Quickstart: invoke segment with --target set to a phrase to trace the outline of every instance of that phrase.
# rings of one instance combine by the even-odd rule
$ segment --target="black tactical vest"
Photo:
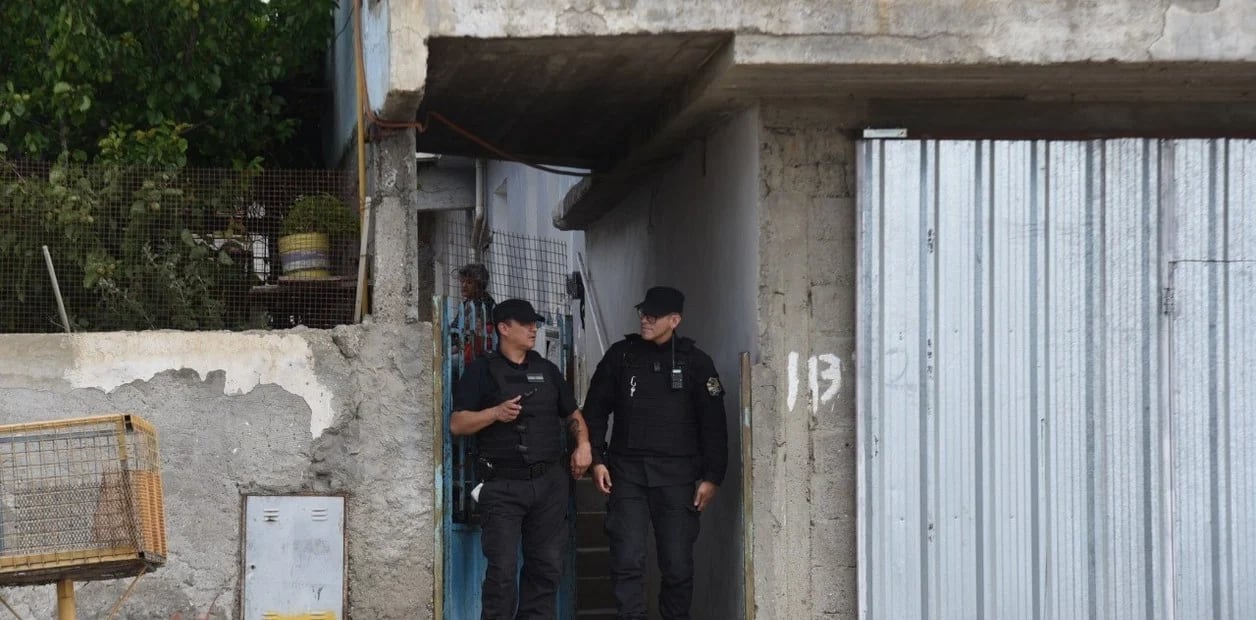
[[[559,386],[555,385],[547,369],[548,364],[537,352],[529,351],[522,367],[514,367],[497,352],[487,355],[490,372],[498,388],[498,395],[503,401],[536,390],[521,401],[522,413],[511,423],[495,422],[476,434],[480,457],[506,462],[522,460],[525,464],[556,461],[562,454],[562,428],[560,415],[571,412],[559,412]]]
[[[679,339],[675,355],[675,364],[682,372],[684,384],[683,389],[672,389],[672,353],[668,350],[659,350],[651,344],[635,340],[623,357],[611,444],[611,452],[626,454],[643,454],[665,456],[695,456],[700,454],[697,411],[690,401],[693,377],[687,355],[693,344],[687,339]]]

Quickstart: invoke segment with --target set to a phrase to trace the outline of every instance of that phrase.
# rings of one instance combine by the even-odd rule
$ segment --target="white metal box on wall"
[[[860,611],[864,618],[1256,618],[1256,373],[1256,142],[1244,140],[1121,140],[1088,141],[861,141],[859,148],[858,418]]]
[[[250,496],[246,498],[243,604],[245,620],[269,620],[296,618],[312,620],[339,620],[343,618],[345,565],[344,516],[344,498],[321,496]]]

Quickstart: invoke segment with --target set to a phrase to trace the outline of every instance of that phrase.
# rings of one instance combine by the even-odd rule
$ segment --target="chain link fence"
[[[285,328],[300,325],[324,328],[353,321],[359,237],[357,202],[353,177],[339,171],[295,170],[160,169],[109,165],[81,166],[0,160],[0,333],[56,332],[65,329],[57,299],[58,288],[70,329],[77,331],[173,329],[196,330]],[[59,286],[54,288],[48,262],[54,267]]]
[[[456,272],[459,268],[472,263],[484,264],[489,273],[488,293],[497,301],[513,298],[525,299],[534,305],[538,311],[552,320],[567,313],[569,262],[567,245],[559,240],[528,236],[503,230],[486,230],[477,236],[469,224],[456,221],[444,222],[444,252],[440,255],[438,268],[447,269],[447,294],[456,298],[462,295],[460,280]]]

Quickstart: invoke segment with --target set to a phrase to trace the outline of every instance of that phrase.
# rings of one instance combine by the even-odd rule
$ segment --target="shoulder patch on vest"
[[[713,376],[707,379],[706,386],[707,390],[710,396],[717,397],[724,395],[725,392],[718,378]]]

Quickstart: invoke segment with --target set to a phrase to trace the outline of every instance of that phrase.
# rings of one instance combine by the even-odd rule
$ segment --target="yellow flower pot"
[[[311,279],[330,277],[329,265],[330,245],[328,236],[323,233],[302,233],[280,237],[278,247],[284,276],[290,278]]]

